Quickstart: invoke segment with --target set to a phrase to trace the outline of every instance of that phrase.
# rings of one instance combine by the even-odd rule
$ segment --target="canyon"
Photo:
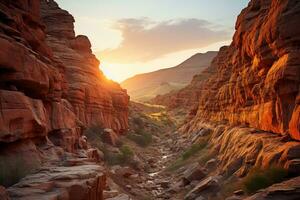
[[[300,30],[300,2],[292,0],[251,0],[238,17],[232,43],[228,46],[221,47],[218,53],[210,58],[211,63],[205,63],[185,88],[159,95],[145,103],[132,102],[126,90],[116,83],[106,78],[99,68],[99,60],[93,55],[89,39],[82,35],[75,35],[73,16],[58,6],[54,0],[33,0],[21,1],[2,0],[0,4],[0,106],[0,200],[33,200],[37,199],[84,200],[174,199],[199,200],[296,200],[300,198]]]

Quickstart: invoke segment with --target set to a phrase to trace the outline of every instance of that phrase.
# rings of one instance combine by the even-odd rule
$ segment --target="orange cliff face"
[[[10,144],[17,142],[46,138],[60,137],[60,145],[68,151],[72,152],[80,146],[79,141],[82,134],[83,127],[98,125],[113,129],[120,134],[128,129],[128,110],[129,96],[119,85],[106,79],[98,67],[100,63],[91,52],[91,44],[86,36],[75,36],[73,26],[74,19],[68,12],[60,9],[54,1],[13,1],[6,0],[0,2],[1,19],[0,32],[0,100],[1,104],[0,123],[0,142]]]
[[[102,124],[106,127],[114,129],[117,132],[121,133],[126,131],[128,127],[128,108],[129,98],[125,90],[124,90],[117,84],[111,81],[107,80],[101,71],[99,71],[99,62],[91,51],[91,44],[87,37],[80,35],[75,37],[74,30],[74,18],[66,11],[60,9],[56,3],[52,1],[48,2],[42,1],[41,8],[42,19],[46,26],[46,42],[52,49],[55,58],[61,62],[65,67],[64,75],[69,87],[66,91],[65,98],[72,104],[73,110],[79,120],[88,126],[98,125]]]
[[[67,11],[61,10],[53,0],[35,0],[19,1],[3,0],[0,4],[1,21],[0,26],[0,154],[0,168],[1,184],[7,187],[13,185],[21,178],[43,166],[43,169],[27,179],[22,179],[24,184],[12,186],[8,190],[9,195],[14,199],[37,199],[42,198],[75,199],[73,198],[103,200],[102,194],[105,186],[105,178],[104,169],[94,162],[99,162],[99,151],[90,148],[83,133],[84,128],[95,126],[101,126],[113,129],[118,133],[122,133],[128,129],[128,110],[129,96],[119,85],[106,79],[99,69],[99,62],[92,53],[90,41],[84,36],[75,36],[73,26],[74,19]],[[36,187],[43,188],[43,183],[55,181],[48,189],[36,191]],[[75,179],[69,180],[65,179],[67,173]]]
[[[212,73],[206,75],[206,71],[198,76],[204,76],[204,79],[197,80],[197,75],[190,85],[181,91],[171,96],[178,101],[184,99],[180,94],[186,94],[186,98],[196,102],[192,96],[197,96],[197,108],[192,111],[193,119],[186,126],[187,129],[193,129],[199,122],[208,121],[227,121],[232,124],[242,123],[263,130],[281,134],[288,134],[295,139],[300,140],[300,52],[299,48],[300,40],[300,29],[299,25],[300,15],[299,1],[287,0],[278,1],[274,0],[261,1],[259,0],[252,0],[239,16],[236,25],[236,31],[234,35],[232,44],[227,48],[222,48],[209,69]],[[169,96],[161,96],[153,100],[157,103],[169,104],[164,102]]]

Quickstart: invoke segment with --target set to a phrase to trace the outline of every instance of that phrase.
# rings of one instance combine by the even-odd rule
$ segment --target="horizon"
[[[181,2],[175,2],[168,0],[161,2],[156,0],[150,2],[145,0],[139,1],[135,0],[131,0],[124,3],[101,0],[102,1],[90,0],[89,5],[78,0],[70,1],[57,0],[59,6],[72,14],[75,20],[75,31],[76,35],[84,35],[88,36],[91,42],[93,52],[100,61],[100,68],[106,76],[110,79],[120,83],[123,81],[136,75],[155,71],[161,69],[174,67],[183,62],[190,57],[197,53],[204,53],[208,51],[218,51],[220,47],[231,44],[236,19],[241,10],[247,5],[249,1],[245,0],[238,2],[229,2],[225,0],[214,0],[210,2],[191,0],[189,4]],[[156,12],[156,10],[163,9],[167,9],[171,6],[173,10],[166,12]],[[113,9],[115,12],[108,12]]]

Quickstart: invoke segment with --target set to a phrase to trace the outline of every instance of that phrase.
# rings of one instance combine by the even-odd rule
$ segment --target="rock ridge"
[[[184,98],[188,99],[190,103],[196,102],[196,107],[193,108],[191,114],[194,124],[203,121],[226,121],[230,124],[245,124],[255,128],[283,135],[288,135],[294,139],[300,140],[300,106],[299,101],[300,90],[299,35],[300,30],[298,24],[300,17],[300,6],[298,1],[286,0],[281,1],[271,0],[264,1],[256,0],[252,0],[239,16],[236,23],[236,31],[234,35],[232,43],[229,47],[223,47],[208,69],[213,71],[208,75],[202,73],[198,77],[205,76],[205,81],[201,80],[197,80],[197,75],[189,86],[176,93],[156,98],[154,102],[160,103],[168,106],[172,108],[176,106],[173,102],[178,101],[180,104]],[[169,102],[167,99],[173,99]]]

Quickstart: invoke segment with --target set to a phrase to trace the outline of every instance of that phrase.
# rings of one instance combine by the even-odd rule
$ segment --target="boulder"
[[[103,161],[104,160],[104,156],[103,152],[100,151],[100,150],[92,148],[91,148],[87,150],[87,154],[88,158],[89,158],[94,161],[97,162]]]
[[[186,200],[194,200],[203,193],[213,193],[217,192],[220,188],[218,179],[219,178],[210,176],[210,177],[207,178],[201,181],[189,192],[188,193],[185,197]]]
[[[198,163],[195,163],[194,165],[190,167],[186,170],[185,171],[183,175],[183,180],[184,184],[188,184],[193,181],[196,180],[200,180],[204,178],[205,178],[206,174],[206,172],[201,166],[200,167]]]
[[[107,128],[103,130],[102,136],[101,136],[104,142],[111,145],[115,146],[117,142],[118,136],[112,129]]]
[[[90,164],[83,164],[83,165],[63,167],[52,167],[44,168],[39,172],[35,174],[26,176],[22,181],[7,189],[10,197],[15,200],[23,200],[46,199],[61,199],[84,200],[103,200],[103,191],[105,187],[106,183],[106,177],[104,173],[104,169],[98,165]]]

